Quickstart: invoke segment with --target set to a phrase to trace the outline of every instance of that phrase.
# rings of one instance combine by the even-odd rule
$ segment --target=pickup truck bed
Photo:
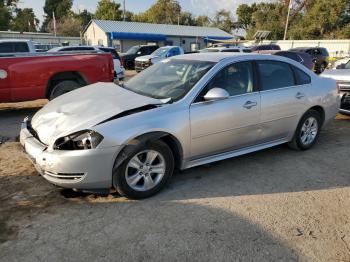
[[[52,99],[62,94],[86,85],[98,82],[109,82],[113,81],[114,75],[114,68],[111,54],[105,53],[90,53],[68,54],[62,54],[40,53],[42,54],[14,55],[0,56],[0,102],[12,102],[32,100],[44,98]]]

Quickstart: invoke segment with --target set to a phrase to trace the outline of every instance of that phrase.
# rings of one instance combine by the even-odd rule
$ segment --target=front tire
[[[120,195],[133,199],[141,199],[149,197],[157,193],[166,185],[173,173],[174,167],[174,158],[171,150],[163,141],[156,141],[147,143],[138,149],[125,160],[118,168],[114,168],[113,179],[113,185]]]
[[[309,111],[305,113],[303,117],[301,119],[296,130],[293,138],[291,142],[288,143],[289,147],[293,149],[300,150],[307,150],[311,148],[316,142],[318,138],[320,131],[322,123],[320,113],[315,110],[309,110]]]

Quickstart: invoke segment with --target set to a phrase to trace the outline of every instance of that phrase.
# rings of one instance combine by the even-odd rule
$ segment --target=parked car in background
[[[141,56],[135,59],[135,69],[138,73],[139,72],[149,67],[150,66],[159,62],[166,58],[168,58],[179,55],[184,54],[184,52],[182,48],[178,46],[165,46],[159,48],[151,54],[145,56]]]
[[[346,65],[350,60],[350,57],[345,57],[347,58],[338,59],[340,60],[335,61],[332,67],[332,69],[344,69]]]
[[[38,52],[47,52],[49,50],[53,48],[60,47],[60,45],[58,44],[42,44],[34,42],[35,51]]]
[[[314,66],[311,56],[306,53],[302,53],[289,51],[285,51],[267,50],[262,50],[264,51],[260,51],[259,54],[265,54],[276,55],[286,57],[298,62],[302,64],[311,70],[313,70]]]
[[[322,127],[335,117],[338,110],[338,95],[335,81],[331,79],[322,79],[298,63],[280,56],[264,55],[234,55],[227,53],[200,53],[176,56],[153,65],[119,87],[111,84],[95,84],[62,96],[50,102],[35,114],[33,118],[24,120],[20,134],[20,141],[28,155],[35,160],[37,169],[45,179],[58,186],[92,192],[107,192],[114,187],[121,195],[135,199],[148,197],[153,195],[163,188],[173,174],[174,168],[185,169],[287,143],[293,148],[301,150],[310,149],[316,142]]]
[[[275,44],[261,44],[263,45],[259,45],[251,46],[250,48],[252,52],[256,53],[260,53],[261,51],[270,50],[281,50],[280,46]]]
[[[313,71],[314,69],[315,64],[314,63],[311,56],[309,54],[300,52],[282,51],[278,51],[273,54],[276,55],[286,57],[298,62],[303,65],[307,68]]]
[[[114,67],[114,77],[119,80],[123,80],[125,77],[125,69],[123,63],[123,62],[115,48],[110,47],[94,46],[60,46],[62,47],[57,47],[49,50],[48,52],[50,53],[57,52],[86,52],[93,51],[100,52],[100,51],[112,54],[113,61]]]
[[[46,53],[39,53],[27,55],[11,55],[7,57],[0,57],[0,102],[12,102],[32,100],[46,98],[51,100],[65,93],[86,85],[98,82],[109,82],[113,81],[114,71],[112,56],[105,53],[83,54],[68,54]],[[80,97],[74,102],[80,104]]]
[[[31,40],[17,39],[0,39],[0,57],[2,54],[19,53],[35,53],[36,51],[34,44]]]
[[[250,53],[253,51],[250,48],[237,46],[232,46],[234,47],[211,47],[199,50],[200,53],[217,52],[223,52],[240,53]]]
[[[340,69],[325,70],[321,75],[323,77],[331,78],[337,81],[341,99],[341,102],[339,112],[346,115],[350,115],[350,60],[345,66]]]
[[[326,48],[318,47],[297,47],[299,48],[295,48],[288,50],[291,51],[296,52],[305,53],[309,54],[311,56],[314,63],[315,64],[314,71],[319,74],[323,72],[327,67],[329,62],[329,54]]]
[[[125,68],[131,70],[135,69],[135,59],[140,56],[150,55],[151,54],[160,47],[157,45],[137,45],[139,46],[134,46],[129,49],[126,53],[122,53],[121,56],[122,60],[123,58]]]

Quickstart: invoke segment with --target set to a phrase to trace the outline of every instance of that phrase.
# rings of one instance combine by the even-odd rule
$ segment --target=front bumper
[[[135,71],[139,72],[147,68],[151,65],[147,60],[147,62],[145,61],[135,61]]]
[[[112,187],[112,171],[115,159],[121,147],[111,147],[99,149],[81,150],[73,150],[69,151],[59,150],[52,150],[42,143],[31,132],[27,125],[27,121],[22,124],[20,135],[20,142],[23,146],[25,151],[39,173],[47,180],[51,183],[61,187],[78,189],[82,190],[97,189],[108,189]]]

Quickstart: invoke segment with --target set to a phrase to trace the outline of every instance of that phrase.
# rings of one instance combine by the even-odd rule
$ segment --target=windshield
[[[125,88],[139,94],[159,99],[170,98],[175,102],[185,96],[192,88],[215,63],[203,61],[177,60],[170,60],[166,59],[148,68],[125,83],[123,88]]]
[[[171,48],[167,47],[162,47],[160,48],[159,48],[152,53],[151,55],[152,55],[156,56],[161,57],[167,53],[167,51]]]
[[[140,47],[138,46],[134,46],[130,48],[126,53],[127,54],[136,54],[138,51]]]

